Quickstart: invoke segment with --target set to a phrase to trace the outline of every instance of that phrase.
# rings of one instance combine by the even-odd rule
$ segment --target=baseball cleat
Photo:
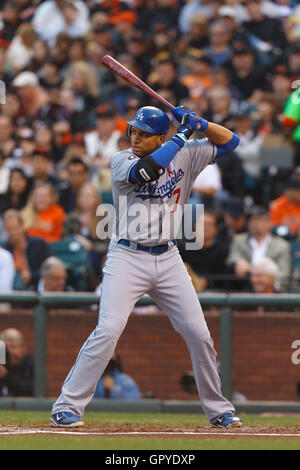
[[[240,418],[233,416],[235,415],[231,412],[226,412],[219,416],[215,421],[211,423],[213,427],[230,429],[231,428],[237,428],[242,426],[242,421]]]
[[[53,414],[51,417],[51,424],[52,426],[61,427],[78,427],[83,426],[83,421],[78,417],[72,413],[70,412],[60,412]]]

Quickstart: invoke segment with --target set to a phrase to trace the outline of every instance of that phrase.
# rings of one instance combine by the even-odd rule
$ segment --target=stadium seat
[[[104,204],[113,204],[113,197],[111,192],[103,192],[105,191],[101,192],[101,197],[103,205]]]
[[[77,291],[86,291],[87,260],[87,253],[81,244],[77,240],[73,239],[66,239],[62,241],[49,244],[54,255],[62,261],[63,261],[67,269],[68,273],[68,283]]]

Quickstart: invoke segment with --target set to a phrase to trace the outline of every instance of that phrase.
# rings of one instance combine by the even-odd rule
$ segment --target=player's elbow
[[[221,145],[217,145],[217,157],[226,153],[229,153],[235,150],[239,144],[240,143],[240,139],[234,132],[233,135],[231,139],[226,143]]]

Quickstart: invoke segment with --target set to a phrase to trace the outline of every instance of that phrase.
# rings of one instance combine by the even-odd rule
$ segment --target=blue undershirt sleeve
[[[217,149],[217,151],[216,158],[223,154],[231,152],[238,146],[240,141],[239,137],[235,134],[233,134],[233,137],[226,143],[222,145],[216,145]]]
[[[175,156],[180,149],[178,145],[174,142],[170,140],[168,142],[152,153],[150,154],[153,159],[163,168],[165,168],[168,166]],[[131,169],[129,175],[129,181],[133,183],[137,183],[139,181],[138,180],[135,174],[135,164]]]

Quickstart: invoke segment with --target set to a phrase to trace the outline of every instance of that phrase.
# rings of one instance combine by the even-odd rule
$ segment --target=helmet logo
[[[141,120],[142,122],[144,118],[144,114],[142,109],[138,111],[135,117],[136,120]]]

